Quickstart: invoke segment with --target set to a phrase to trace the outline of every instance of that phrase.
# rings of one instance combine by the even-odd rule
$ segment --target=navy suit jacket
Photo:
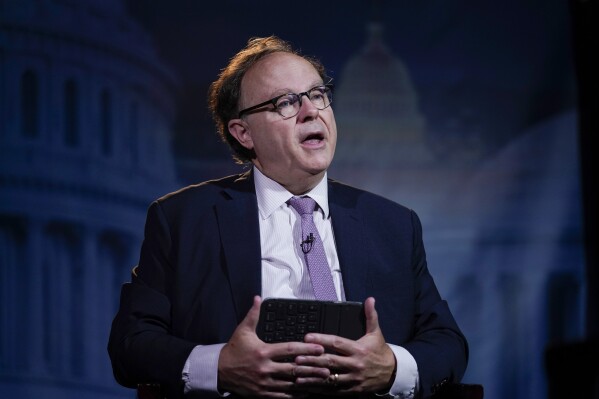
[[[160,383],[169,399],[183,397],[182,368],[194,346],[227,342],[238,324],[243,319],[253,303],[253,296],[261,294],[261,252],[257,202],[252,172],[183,188],[157,200],[149,207],[139,263],[132,281],[123,285],[119,310],[113,322],[108,347],[116,380],[124,386],[133,387],[143,383]],[[363,302],[369,295],[374,297],[382,331],[387,342],[403,346],[413,355],[418,365],[422,395],[427,396],[445,381],[459,381],[465,372],[468,356],[468,346],[446,303],[441,297],[427,268],[420,221],[412,210],[376,195],[329,179],[328,183],[330,211],[344,287],[347,300]]]

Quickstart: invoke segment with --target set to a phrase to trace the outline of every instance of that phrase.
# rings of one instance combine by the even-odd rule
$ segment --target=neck
[[[274,176],[264,171],[260,166],[255,164],[262,174],[279,184],[295,196],[299,196],[307,193],[319,184],[324,177],[326,170],[313,175],[308,175],[302,178],[290,179],[289,176]]]
[[[312,175],[304,179],[301,179],[297,181],[287,182],[284,183],[278,182],[286,189],[291,193],[297,196],[305,194],[310,191],[320,183],[324,176],[324,172],[323,172],[316,175]]]

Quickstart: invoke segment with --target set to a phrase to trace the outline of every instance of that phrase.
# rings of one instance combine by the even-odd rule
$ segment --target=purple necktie
[[[313,220],[313,212],[316,208],[316,204],[315,200],[309,197],[293,197],[289,200],[289,204],[301,215],[302,241],[300,245],[305,257],[314,293],[317,300],[324,300],[337,301],[337,296],[333,280],[324,249],[323,243]]]

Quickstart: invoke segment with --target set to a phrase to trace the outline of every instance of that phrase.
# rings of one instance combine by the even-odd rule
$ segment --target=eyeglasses
[[[306,96],[317,109],[322,110],[330,106],[332,102],[332,92],[333,84],[327,84],[316,86],[305,92],[299,93],[289,93],[277,96],[269,100],[242,110],[238,114],[239,119],[244,114],[248,113],[268,105],[272,105],[275,107],[270,111],[275,111],[281,115],[285,119],[286,119],[296,116],[299,112],[302,102],[302,97]]]

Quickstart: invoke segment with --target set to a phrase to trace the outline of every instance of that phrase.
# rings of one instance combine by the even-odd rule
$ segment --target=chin
[[[327,156],[322,156],[316,157],[311,159],[307,164],[309,168],[318,169],[322,171],[326,170],[330,165],[332,161],[332,157],[331,157]]]
[[[327,170],[330,163],[325,164],[327,165],[312,165],[312,166],[308,168],[308,170],[312,175],[316,175],[324,173]]]

